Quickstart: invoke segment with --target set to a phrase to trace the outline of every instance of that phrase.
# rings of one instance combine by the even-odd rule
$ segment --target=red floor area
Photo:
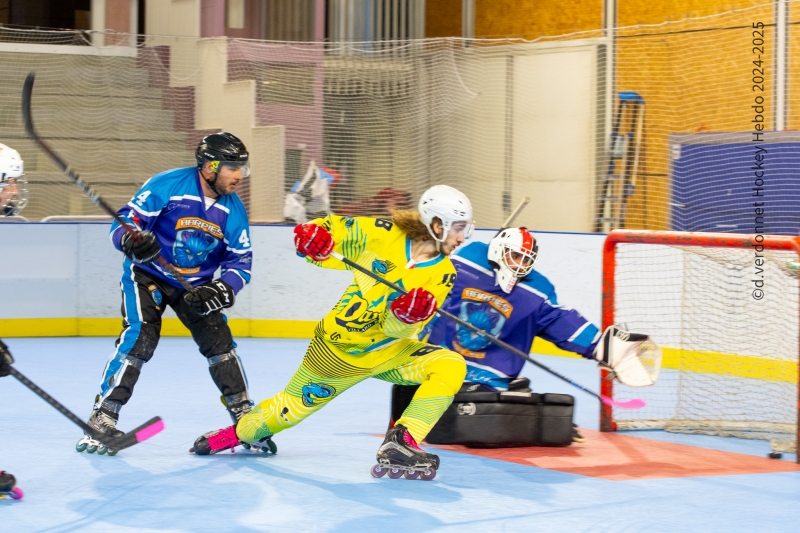
[[[581,432],[586,438],[586,442],[563,448],[551,448],[539,447],[496,449],[478,449],[459,446],[429,446],[473,455],[569,473],[617,481],[644,479],[766,473],[800,471],[800,465],[791,462],[658,441],[625,435],[587,430],[582,428]]]

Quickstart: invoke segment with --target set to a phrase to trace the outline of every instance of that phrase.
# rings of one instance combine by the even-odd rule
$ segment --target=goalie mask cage
[[[608,371],[602,371],[601,393],[620,401],[638,397],[648,401],[644,409],[629,411],[601,405],[601,430],[663,429],[667,431],[770,440],[773,451],[796,452],[798,437],[798,372],[799,334],[798,269],[800,265],[800,238],[784,236],[618,230],[608,234],[603,251],[603,329],[615,323],[633,331],[649,334],[662,348],[664,357],[659,381],[651,387],[634,389],[608,379]]]

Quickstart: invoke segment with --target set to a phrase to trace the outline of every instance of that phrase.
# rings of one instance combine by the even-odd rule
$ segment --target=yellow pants
[[[249,413],[240,420],[237,426],[237,436],[244,442],[253,443],[297,424],[352,386],[370,377],[402,385],[421,384],[412,401],[397,423],[405,426],[417,442],[421,442],[451,403],[465,378],[466,366],[461,355],[441,347],[414,340],[404,339],[385,348],[358,355],[352,355],[335,348],[316,336],[312,341],[300,366],[283,392],[261,402]]]

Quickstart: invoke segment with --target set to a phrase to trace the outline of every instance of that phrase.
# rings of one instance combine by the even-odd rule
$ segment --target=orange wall
[[[559,35],[580,31],[600,29],[602,22],[602,0],[579,0],[568,2],[561,0],[476,0],[475,27],[475,37],[522,37],[528,39],[533,39],[542,35]]]
[[[441,37],[460,37],[462,34],[462,0],[428,0],[426,3],[426,12],[425,29],[426,37],[430,38]]]

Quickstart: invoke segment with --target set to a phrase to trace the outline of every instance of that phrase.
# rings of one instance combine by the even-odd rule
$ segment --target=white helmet
[[[489,243],[488,256],[489,263],[496,272],[496,283],[506,293],[510,293],[518,281],[526,276],[532,271],[538,252],[538,246],[534,237],[526,228],[507,228],[500,231]],[[509,264],[508,255],[513,252],[516,256],[513,264]]]
[[[18,152],[5,145],[0,144],[0,216],[9,216],[18,214],[27,204],[28,198],[27,182],[24,177],[24,173],[23,162]]]
[[[465,237],[469,238],[474,228],[473,211],[470,201],[463,193],[452,187],[445,185],[436,185],[425,191],[421,196],[418,206],[421,220],[435,240],[440,243],[445,241],[452,225],[458,222],[466,222]],[[443,233],[441,239],[436,236],[431,226],[435,217],[441,220],[443,227]]]

